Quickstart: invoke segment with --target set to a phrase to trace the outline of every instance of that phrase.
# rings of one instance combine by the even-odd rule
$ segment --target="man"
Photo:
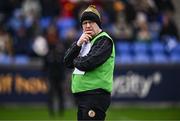
[[[115,52],[113,40],[111,38],[107,33],[102,31],[101,26],[101,19],[100,14],[97,10],[95,6],[91,5],[81,14],[80,22],[82,26],[83,32],[81,36],[78,41],[73,43],[72,45],[67,51],[64,58],[64,62],[67,67],[71,68],[75,68],[75,69],[72,75],[72,91],[74,95],[78,105],[78,112],[77,116],[78,120],[105,120],[107,110],[110,104],[111,97],[110,94],[112,90],[113,76],[114,64]]]
[[[49,47],[49,51],[46,57],[45,58],[45,65],[47,69],[48,79],[48,87],[49,85],[48,94],[48,107],[50,116],[55,116],[57,111],[60,114],[58,115],[63,115],[64,113],[65,108],[64,95],[64,90],[63,88],[65,80],[65,73],[64,69],[65,69],[63,64],[63,60],[64,52],[63,53],[64,48],[62,44],[60,43],[56,43],[56,45],[50,45]],[[55,105],[57,104],[58,106]]]
[[[44,58],[45,60],[44,66],[47,72],[48,80],[48,87],[49,85],[48,94],[48,107],[50,116],[56,116],[57,113],[59,113],[59,115],[63,115],[65,110],[64,90],[65,74],[65,68],[63,62],[64,55],[65,49],[64,45],[58,38],[58,34],[57,27],[53,24],[49,26],[46,32],[46,37],[48,44],[48,50],[49,50],[47,54]],[[57,103],[57,107],[56,105]]]

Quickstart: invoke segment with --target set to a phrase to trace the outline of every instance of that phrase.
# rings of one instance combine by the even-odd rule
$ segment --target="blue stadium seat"
[[[149,48],[149,44],[148,43],[140,42],[135,42],[132,46],[132,48],[135,54],[141,53],[144,54],[148,52]]]
[[[130,43],[126,42],[117,42],[116,45],[116,53],[119,54],[128,53],[126,54],[130,53],[131,49]]]
[[[122,54],[117,56],[116,57],[116,64],[133,64],[133,60],[132,55],[128,54]]]
[[[163,44],[164,43],[156,42],[152,42],[150,45],[150,49],[152,53],[163,53],[165,48]]]
[[[13,59],[9,56],[5,54],[0,54],[0,64],[6,65],[11,64],[12,60]]]
[[[180,53],[171,53],[170,56],[170,61],[173,63],[180,63]]]
[[[62,18],[58,19],[57,24],[58,29],[59,31],[59,35],[63,38],[61,39],[66,39],[67,34],[69,31],[71,29],[76,26],[76,22],[74,18],[66,17],[67,18]]]
[[[16,64],[24,65],[29,63],[30,62],[30,58],[28,56],[24,55],[17,55],[16,57],[15,55],[14,62]]]
[[[52,18],[50,17],[42,17],[40,20],[40,24],[43,29],[45,29],[50,25]]]
[[[175,53],[179,54],[180,52],[180,43],[178,43],[171,51],[171,53]]]
[[[174,63],[175,62],[176,63],[180,63],[180,43],[176,43],[178,44],[171,50],[170,55],[170,61]]]
[[[134,63],[141,64],[146,64],[150,63],[150,59],[149,54],[142,53],[138,53],[134,55],[134,60],[133,58]]]
[[[169,59],[166,54],[162,53],[154,53],[152,56],[152,62],[155,63],[161,64],[162,63],[168,63],[169,61]]]

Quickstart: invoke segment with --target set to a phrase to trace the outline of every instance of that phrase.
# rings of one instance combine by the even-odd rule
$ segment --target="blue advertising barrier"
[[[6,68],[0,69],[0,102],[42,102],[47,101],[47,94],[48,88],[46,80],[47,80],[45,75],[47,75],[42,70],[34,68],[34,69],[25,68],[21,68],[17,67],[18,68]]]
[[[133,102],[139,101],[152,102],[180,102],[180,65],[133,65],[129,66],[127,65],[117,65],[115,69],[114,77],[114,82],[112,94],[112,101],[116,102],[120,101]],[[0,103],[3,102],[42,102],[47,101],[47,95],[48,87],[46,81],[46,75],[41,69],[33,68],[26,67],[22,68],[17,67],[13,68],[8,68],[0,68]]]
[[[139,65],[136,65],[132,66],[118,66],[116,67],[114,83],[113,88],[112,97],[113,101],[130,101],[128,102],[137,101],[164,102],[180,102],[180,66],[178,65],[143,65],[145,66]]]

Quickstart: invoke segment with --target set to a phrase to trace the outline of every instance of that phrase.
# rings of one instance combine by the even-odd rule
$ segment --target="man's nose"
[[[90,27],[90,23],[88,21],[87,23],[87,27]]]

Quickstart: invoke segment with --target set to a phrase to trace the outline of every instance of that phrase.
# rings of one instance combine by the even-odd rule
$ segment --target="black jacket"
[[[80,57],[78,56],[81,49],[81,47],[77,46],[76,42],[75,41],[67,51],[65,54],[64,58],[64,62],[67,67],[69,68],[73,68],[75,67],[79,69],[80,70],[85,71],[89,71],[94,69],[104,63],[110,56],[112,52],[113,43],[112,42],[108,37],[104,36],[101,37],[97,39],[100,39],[96,41],[95,42],[91,48],[91,49],[87,55],[83,57]]]
[[[54,80],[59,81],[63,81],[65,77],[65,71],[64,71],[65,69],[63,61],[64,53],[65,49],[64,51],[64,47],[63,44],[57,43],[58,44],[51,46],[53,45],[49,46],[49,51],[45,58],[45,66],[44,64],[46,71],[49,73],[47,73],[49,78],[52,80],[56,79]]]

